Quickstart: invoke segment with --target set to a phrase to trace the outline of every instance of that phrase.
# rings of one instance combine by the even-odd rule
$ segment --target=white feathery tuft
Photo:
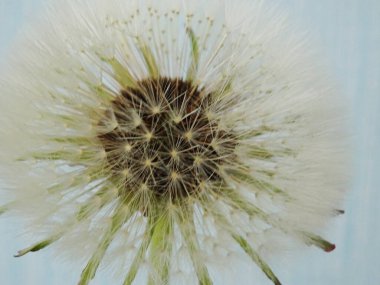
[[[349,163],[345,104],[305,39],[291,29],[285,15],[261,0],[162,1],[82,0],[49,2],[43,15],[26,29],[24,36],[16,43],[8,61],[1,71],[0,88],[1,133],[0,166],[7,204],[0,207],[0,213],[22,216],[27,225],[26,232],[39,240],[16,255],[20,256],[54,244],[60,256],[85,263],[78,285],[89,284],[100,267],[110,267],[123,284],[132,284],[138,274],[145,272],[148,284],[212,284],[218,270],[234,266],[231,262],[240,255],[253,261],[275,285],[281,284],[264,259],[303,242],[331,252],[336,246],[320,237],[327,220],[341,213],[343,195],[348,187]]]

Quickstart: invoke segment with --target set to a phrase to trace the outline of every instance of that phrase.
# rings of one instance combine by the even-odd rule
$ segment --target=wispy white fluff
[[[1,174],[5,184],[6,199],[12,201],[3,208],[23,216],[29,226],[27,231],[43,240],[55,237],[60,254],[85,263],[101,251],[101,240],[110,230],[114,215],[121,209],[128,218],[113,237],[101,264],[112,268],[123,281],[130,268],[132,261],[141,246],[149,218],[135,210],[145,208],[146,197],[134,202],[122,204],[117,194],[121,184],[111,185],[109,168],[104,167],[106,154],[96,136],[100,129],[99,122],[111,103],[128,84],[126,69],[134,82],[154,76],[187,79],[218,98],[208,108],[210,121],[218,122],[219,129],[236,133],[235,159],[216,170],[226,183],[228,190],[218,190],[209,185],[205,186],[205,198],[186,201],[186,206],[190,206],[195,225],[195,233],[182,213],[183,205],[168,205],[160,214],[174,227],[161,246],[168,250],[158,254],[158,259],[169,264],[169,279],[163,278],[154,256],[148,252],[141,259],[140,266],[155,283],[194,284],[198,278],[204,285],[211,281],[205,266],[234,266],[229,261],[240,245],[245,251],[249,248],[261,258],[275,254],[294,242],[317,245],[328,252],[334,246],[319,237],[325,223],[341,209],[342,196],[347,188],[346,128],[343,103],[302,37],[289,28],[286,17],[261,0],[161,1],[114,0],[72,1],[59,1],[50,2],[40,19],[27,28],[25,35],[15,46],[0,78]],[[248,253],[275,284],[281,284],[269,269]],[[144,55],[152,56],[157,70],[152,71]],[[187,233],[200,248],[191,247],[183,236]],[[87,217],[78,220],[78,211],[86,205]],[[95,194],[106,184],[108,194],[100,197]],[[87,284],[91,278],[82,276],[81,284]],[[74,143],[70,138],[79,138]]]

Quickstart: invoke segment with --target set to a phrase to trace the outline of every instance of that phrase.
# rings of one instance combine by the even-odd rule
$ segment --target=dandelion
[[[160,1],[117,0],[57,1],[50,5],[41,19],[30,27],[24,38],[15,47],[1,77],[1,168],[8,202],[1,207],[2,212],[26,217],[27,230],[37,242],[18,252],[17,257],[55,245],[60,254],[85,263],[78,285],[89,284],[100,267],[109,265],[122,275],[122,285],[132,284],[140,272],[146,272],[146,284],[213,284],[212,269],[221,259],[230,265],[233,254],[249,257],[275,285],[280,283],[265,258],[288,248],[293,242],[316,246],[328,252],[336,247],[320,236],[327,220],[339,213],[345,182],[344,138],[341,102],[302,39],[289,28],[285,17],[260,0]]]

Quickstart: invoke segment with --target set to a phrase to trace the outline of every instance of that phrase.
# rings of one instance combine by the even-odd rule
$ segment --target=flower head
[[[293,35],[282,16],[265,7],[266,3],[260,0],[162,1],[74,0],[69,3],[58,1],[50,6],[40,23],[33,25],[4,72],[1,83],[2,139],[1,157],[4,179],[12,200],[0,210],[28,216],[29,232],[44,237],[16,255],[21,256],[57,243],[61,245],[61,253],[70,252],[86,261],[78,284],[89,284],[100,265],[110,260],[122,272],[123,284],[131,284],[142,267],[146,266],[149,284],[182,284],[193,273],[201,284],[213,284],[209,268],[219,259],[226,259],[232,251],[245,254],[276,284],[281,284],[264,259],[272,249],[285,246],[281,240],[287,238],[330,251],[336,247],[318,235],[326,220],[338,213],[345,180],[341,112],[338,98],[298,37]]]

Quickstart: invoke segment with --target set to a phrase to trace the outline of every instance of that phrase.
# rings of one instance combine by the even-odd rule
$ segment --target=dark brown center
[[[211,94],[199,89],[190,82],[177,79],[159,78],[141,80],[133,87],[129,87],[121,91],[119,96],[112,101],[111,107],[99,124],[100,127],[110,125],[111,129],[101,132],[98,136],[107,154],[107,163],[114,176],[120,178],[124,186],[122,194],[136,189],[150,191],[157,197],[169,197],[173,200],[189,197],[201,192],[204,184],[221,181],[218,169],[233,153],[235,147],[233,136],[220,128],[217,121],[210,119],[210,108],[213,99]]]

